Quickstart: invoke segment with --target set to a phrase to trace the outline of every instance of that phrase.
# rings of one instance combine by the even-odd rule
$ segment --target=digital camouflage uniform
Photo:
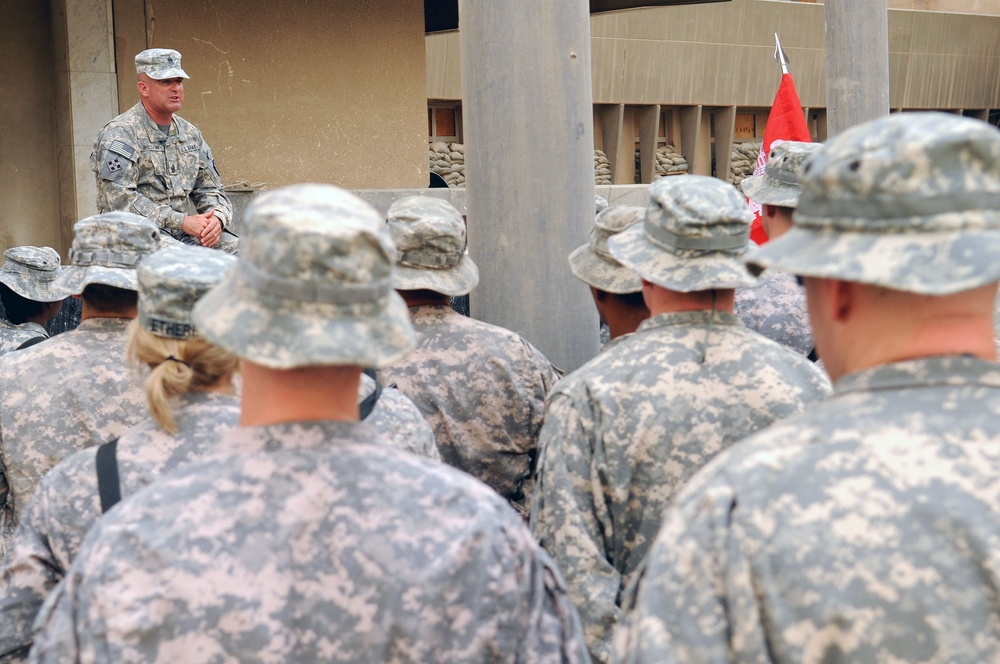
[[[4,355],[17,349],[24,343],[32,339],[40,337],[48,338],[48,333],[45,328],[37,323],[31,322],[26,322],[20,325],[15,325],[5,320],[0,320],[0,355]]]
[[[440,460],[440,455],[433,432],[416,405],[403,392],[384,385],[381,393],[366,421],[370,426],[384,435],[384,439],[396,447],[435,460]],[[359,390],[359,403],[361,403],[375,391],[375,381],[363,373]]]
[[[3,531],[0,546],[1,557],[40,477],[59,460],[73,452],[118,436],[142,419],[145,410],[143,393],[132,381],[125,364],[127,319],[95,317],[82,321],[78,327],[44,343],[0,358],[0,458],[2,465]],[[65,267],[54,285],[75,294],[93,282],[136,290],[135,266],[142,257],[155,251],[160,233],[149,220],[127,213],[106,213],[79,221],[74,227],[74,238],[70,252],[72,265]]]
[[[46,630],[37,641],[32,661],[161,662],[251,661],[540,662],[585,662],[571,605],[547,556],[540,552],[518,517],[492,492],[454,469],[369,443],[378,435],[363,424],[326,422],[236,429],[227,437],[228,455],[194,464],[139,493],[97,523],[41,625]],[[186,505],[164,521],[164,507]]]
[[[6,657],[25,658],[31,641],[32,623],[45,598],[65,575],[80,548],[85,535],[102,514],[95,464],[97,447],[90,447],[63,459],[42,478],[34,497],[23,516],[0,572],[0,662]],[[237,397],[218,393],[192,392],[178,399],[173,408],[178,434],[165,433],[148,413],[144,420],[121,436],[116,448],[121,494],[125,499],[176,467],[213,453],[225,432],[237,426],[239,421],[239,401]]]
[[[737,290],[735,313],[745,326],[806,356],[810,355],[814,348],[804,291],[793,275],[776,270],[768,270],[754,286]],[[763,173],[746,178],[740,184],[742,191],[754,202],[790,209],[797,208],[800,195],[799,179],[805,164],[820,148],[820,144],[789,141],[778,142],[772,147]]]
[[[234,210],[226,194],[210,148],[197,127],[175,114],[167,134],[160,130],[140,102],[107,124],[97,136],[91,156],[91,169],[95,173],[97,186],[97,206],[100,211],[123,210],[150,218],[167,235],[190,245],[199,241],[181,230],[182,223],[193,207],[199,214],[214,210],[224,228],[230,226]],[[151,49],[137,55],[137,69],[159,79],[188,76],[180,68],[180,53],[167,49]],[[175,58],[177,63],[159,71],[139,65],[140,58],[147,53],[162,61],[158,66],[167,67],[166,58]],[[217,247],[235,253],[237,242],[235,236],[224,232]]]
[[[610,662],[612,629],[621,616],[619,605],[622,592],[651,545],[667,505],[686,480],[716,454],[751,433],[800,411],[829,392],[828,381],[810,361],[742,327],[730,312],[702,310],[657,314],[557,385],[550,398],[540,439],[541,456],[531,524],[534,533],[562,570],[579,613],[593,660]],[[753,283],[738,257],[746,250],[750,214],[734,187],[715,179],[696,176],[678,176],[653,183],[646,221],[610,238],[611,254],[644,278],[676,291],[699,291]],[[698,254],[673,252],[667,247],[683,244],[702,246]]]
[[[56,302],[66,298],[69,294],[53,286],[54,282],[61,270],[59,253],[49,247],[19,246],[8,248],[4,253],[4,262],[0,270],[0,282],[20,297],[37,302]],[[8,320],[0,320],[0,355],[16,350],[24,343],[33,339],[48,338],[48,333],[44,327],[36,322],[28,321],[16,325]]]
[[[485,482],[526,514],[530,485],[525,484],[536,449],[546,395],[559,375],[542,353],[517,334],[503,328],[462,316],[446,305],[421,305],[410,307],[410,318],[417,335],[417,349],[381,372],[385,383],[394,384],[415,402],[431,426],[443,460]],[[467,294],[478,282],[478,269],[466,253],[466,226],[456,209],[444,200],[425,197],[409,197],[392,204],[387,217],[398,251],[394,287],[399,290],[429,290],[450,296]]]
[[[618,653],[626,662],[987,662],[1000,657],[1000,599],[995,581],[1000,572],[996,551],[1000,540],[1000,366],[971,356],[940,355],[887,363],[847,374],[837,382],[833,396],[805,413],[767,429],[720,456],[691,481],[676,500],[626,602],[635,605],[616,641]],[[803,274],[876,285],[916,294],[945,296],[1000,280],[1000,132],[982,122],[939,114],[907,114],[864,123],[833,138],[811,162],[793,229],[753,254],[752,262]]]
[[[814,346],[806,306],[804,290],[797,282],[794,275],[778,271],[767,270],[754,286],[736,290],[735,313],[744,326],[805,356],[812,352]]]
[[[63,583],[58,586],[40,614],[32,661],[206,661],[585,662],[577,617],[554,566],[505,502],[476,480],[445,465],[378,444],[379,434],[364,422],[317,421],[238,428],[228,433],[216,455],[180,468],[114,508],[90,532]],[[373,209],[352,195],[327,185],[299,185],[261,194],[248,211],[251,231],[234,270],[194,308],[199,333],[259,366],[278,368],[344,365],[381,367],[411,349],[414,342],[404,303],[391,289],[393,246],[384,222]]]

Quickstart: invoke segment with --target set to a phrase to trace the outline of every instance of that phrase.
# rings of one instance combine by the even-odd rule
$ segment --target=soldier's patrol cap
[[[190,316],[195,303],[211,288],[219,283],[236,261],[234,256],[209,248],[178,243],[160,250],[143,260],[138,267],[138,321],[140,326],[156,336],[177,339],[186,339],[198,334]]]
[[[384,367],[412,350],[416,342],[405,303],[393,289],[392,277],[395,252],[388,226],[375,209],[352,194],[329,184],[298,184],[263,193],[247,209],[246,230],[236,264],[226,277],[196,304],[192,316],[201,336],[255,363],[276,369],[339,365]]]
[[[394,202],[387,212],[387,223],[397,250],[396,269],[393,282],[396,289],[403,290],[425,289],[451,296],[468,294],[479,282],[478,268],[467,253],[466,227],[463,218],[451,203],[441,199],[423,196],[411,196]]]
[[[797,207],[801,191],[799,181],[804,165],[821,147],[818,143],[787,141],[773,145],[764,172],[760,175],[748,177],[741,182],[740,187],[746,196],[757,203],[790,208]]]
[[[161,80],[177,78],[190,78],[186,72],[181,68],[181,55],[178,51],[170,49],[155,48],[144,50],[135,56],[136,74],[147,74],[151,79]]]
[[[696,175],[680,175],[660,178],[650,186],[648,203],[643,223],[635,225],[609,239],[608,244],[613,257],[648,281],[675,292],[689,292],[714,289],[730,289],[751,286],[756,282],[741,260],[749,246],[749,226],[753,218],[744,198],[734,186],[716,178]]]
[[[796,274],[864,283],[926,295],[947,295],[1000,280],[1000,152],[1000,130],[984,122],[943,113],[910,113],[887,116],[856,126],[829,140],[806,165],[802,177],[802,193],[790,232],[762,246],[749,257],[752,268],[774,267]]]
[[[56,286],[55,281],[62,269],[59,254],[50,247],[20,246],[7,249],[4,253],[4,262],[0,270],[0,281],[21,297],[38,302],[51,302],[60,301],[71,295],[64,289]]]
[[[66,290],[71,294],[80,294],[89,284],[102,284],[128,290],[137,290],[137,268],[140,261],[157,250],[159,242],[160,232],[155,223],[146,218],[132,213],[116,211],[100,214],[80,220],[74,226],[74,237],[70,251],[70,263],[64,267],[55,283],[56,287]]]
[[[610,293],[622,294],[642,291],[641,278],[633,271],[625,267],[612,256],[608,247],[609,238],[644,220],[645,209],[638,206],[615,206],[607,208],[597,215],[590,233],[590,241],[574,250],[568,258],[572,273],[578,279],[591,286]]]

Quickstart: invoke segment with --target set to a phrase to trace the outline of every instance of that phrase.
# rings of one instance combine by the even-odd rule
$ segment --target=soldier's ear
[[[139,92],[142,97],[148,97],[149,91],[148,84],[141,79],[137,81],[137,88]]]

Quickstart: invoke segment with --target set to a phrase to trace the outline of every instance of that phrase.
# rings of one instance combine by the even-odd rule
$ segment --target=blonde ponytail
[[[172,434],[178,433],[170,399],[215,385],[224,379],[230,381],[240,368],[239,357],[197,335],[184,340],[161,337],[150,333],[133,320],[129,328],[128,355],[129,362],[138,375],[148,368],[149,372],[144,381],[147,401],[151,415],[162,429]]]

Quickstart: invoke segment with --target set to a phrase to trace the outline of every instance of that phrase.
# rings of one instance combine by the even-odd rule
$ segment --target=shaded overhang
[[[458,0],[424,0],[425,32],[429,33],[456,30],[458,29]],[[727,2],[731,0],[590,0],[590,10],[592,14],[645,7],[668,6],[690,4],[700,4],[712,2]]]

